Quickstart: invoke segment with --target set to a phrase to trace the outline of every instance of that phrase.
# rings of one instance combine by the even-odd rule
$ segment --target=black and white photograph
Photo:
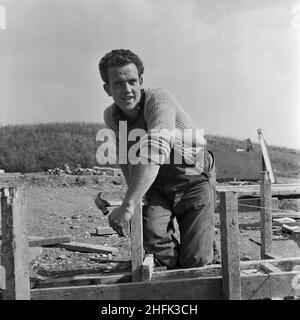
[[[0,300],[94,300],[92,313],[100,317],[133,318],[177,315],[196,318],[202,314],[200,300],[300,300],[300,0],[0,0],[0,279]]]

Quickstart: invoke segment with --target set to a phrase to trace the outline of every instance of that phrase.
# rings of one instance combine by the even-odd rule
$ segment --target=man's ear
[[[143,77],[140,77],[140,85],[143,85]]]
[[[107,94],[111,97],[112,95],[109,88],[109,85],[105,83],[103,86],[103,88]]]

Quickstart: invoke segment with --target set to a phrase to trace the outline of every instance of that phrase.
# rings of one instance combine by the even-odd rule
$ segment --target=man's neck
[[[127,117],[131,119],[132,120],[134,120],[138,118],[139,108],[139,104],[137,104],[134,109],[130,110],[125,113],[126,112],[123,112],[126,116]]]

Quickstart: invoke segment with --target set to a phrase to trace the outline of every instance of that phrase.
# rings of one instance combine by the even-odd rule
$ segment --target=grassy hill
[[[68,163],[72,169],[79,164],[83,167],[92,167],[98,164],[95,157],[99,142],[96,142],[96,133],[105,125],[93,123],[76,123],[56,123],[29,125],[12,125],[0,127],[0,167],[7,172],[38,172],[57,167],[63,168],[64,163]],[[297,177],[300,173],[300,151],[282,147],[268,146],[270,156],[276,175],[284,177]],[[234,151],[245,148],[245,141],[231,138],[209,135],[206,136],[209,149],[214,150]],[[260,146],[256,143],[254,147],[256,151],[260,151]]]

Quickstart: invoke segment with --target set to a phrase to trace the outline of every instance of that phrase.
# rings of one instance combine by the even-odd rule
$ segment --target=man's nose
[[[131,91],[131,87],[129,83],[125,83],[124,86],[124,90],[126,93],[130,93]]]

